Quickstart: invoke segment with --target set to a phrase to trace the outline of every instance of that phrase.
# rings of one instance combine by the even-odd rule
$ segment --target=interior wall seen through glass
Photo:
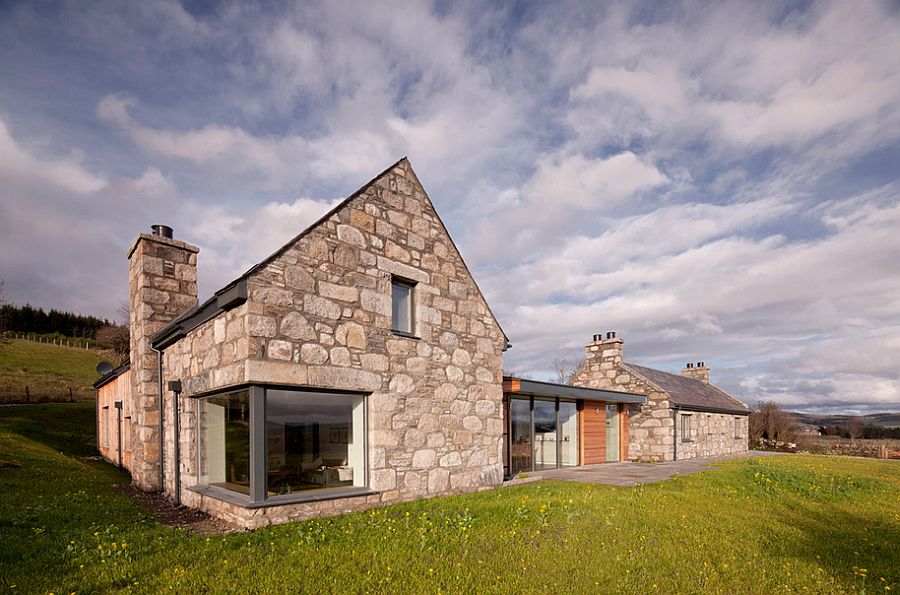
[[[557,428],[556,405],[553,401],[534,400],[534,470],[552,469],[557,467]]]
[[[248,390],[200,400],[200,442],[201,459],[198,463],[200,484],[215,486],[244,494],[250,495],[250,400]]]
[[[575,403],[560,401],[559,406],[560,446],[560,466],[576,466],[579,464],[578,417],[577,407]]]

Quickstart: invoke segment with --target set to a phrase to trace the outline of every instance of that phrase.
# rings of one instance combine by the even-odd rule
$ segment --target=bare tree
[[[129,356],[130,348],[130,310],[127,302],[121,301],[117,309],[118,323],[101,327],[96,333],[95,338],[100,341],[109,345],[113,350],[122,362]]]
[[[583,364],[584,360],[576,360],[568,358],[562,358],[556,357],[551,363],[551,368],[555,375],[554,380],[560,384],[569,384],[574,380],[575,376]]]
[[[750,415],[749,424],[749,431],[751,444],[758,444],[761,439],[784,442],[795,442],[797,434],[797,422],[793,415],[782,410],[778,403],[771,401],[759,403],[755,411]]]
[[[858,416],[854,416],[849,418],[845,424],[851,440],[857,440],[864,437],[864,425]]]

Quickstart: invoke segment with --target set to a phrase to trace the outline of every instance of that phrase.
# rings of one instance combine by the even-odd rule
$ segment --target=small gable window
[[[412,335],[414,331],[413,310],[413,298],[414,284],[403,279],[395,278],[392,281],[392,330],[398,334]]]

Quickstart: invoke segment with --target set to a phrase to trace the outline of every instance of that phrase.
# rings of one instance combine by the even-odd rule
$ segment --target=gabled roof
[[[328,220],[336,213],[347,206],[350,202],[361,195],[370,187],[402,163],[407,163],[420,188],[422,188],[427,201],[434,206],[405,156],[384,170],[339,203],[276,251],[217,292],[205,302],[190,309],[166,325],[150,338],[153,348],[162,349],[174,343],[188,332],[222,313],[242,304],[247,300],[246,280],[282,255],[300,240]],[[432,209],[437,219],[458,255],[468,275],[485,304],[491,316],[497,324],[506,342],[504,350],[511,346],[507,335],[503,330],[480,289],[436,209]]]
[[[668,394],[670,403],[677,408],[701,411],[717,412],[737,414],[750,414],[750,410],[746,405],[712,385],[708,384],[696,379],[629,363],[622,364],[639,376],[657,386]]]

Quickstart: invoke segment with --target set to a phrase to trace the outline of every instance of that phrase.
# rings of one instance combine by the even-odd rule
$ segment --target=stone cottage
[[[688,364],[679,375],[629,363],[623,362],[623,340],[610,331],[605,336],[597,333],[586,347],[586,359],[572,381],[573,386],[638,393],[647,397],[643,404],[627,405],[628,459],[666,461],[741,454],[748,452],[748,422],[751,411],[746,405],[710,383],[710,369],[702,362]]]
[[[666,459],[741,451],[740,441],[719,433],[732,419],[746,449],[746,413],[737,402],[700,380],[689,379],[687,388],[670,383],[667,374],[621,363],[621,340],[598,340],[588,346],[588,363],[573,386],[502,376],[502,353],[510,344],[407,160],[402,158],[293,239],[204,302],[197,301],[197,247],[173,238],[171,228],[154,226],[152,234],[140,234],[129,251],[131,344],[129,361],[96,381],[98,449],[104,458],[129,470],[137,488],[163,492],[174,502],[208,512],[239,527],[250,528],[431,496],[487,489],[520,472],[649,457]],[[673,444],[675,422],[692,442]]]
[[[134,484],[144,490],[161,490],[176,502],[205,511],[246,528],[439,494],[476,490],[498,485],[503,480],[502,353],[509,343],[407,160],[402,158],[291,241],[202,304],[197,304],[196,268],[198,248],[173,238],[169,228],[154,225],[154,234],[140,234],[129,251],[131,328],[130,363],[98,380],[98,435],[103,456],[130,469]]]

